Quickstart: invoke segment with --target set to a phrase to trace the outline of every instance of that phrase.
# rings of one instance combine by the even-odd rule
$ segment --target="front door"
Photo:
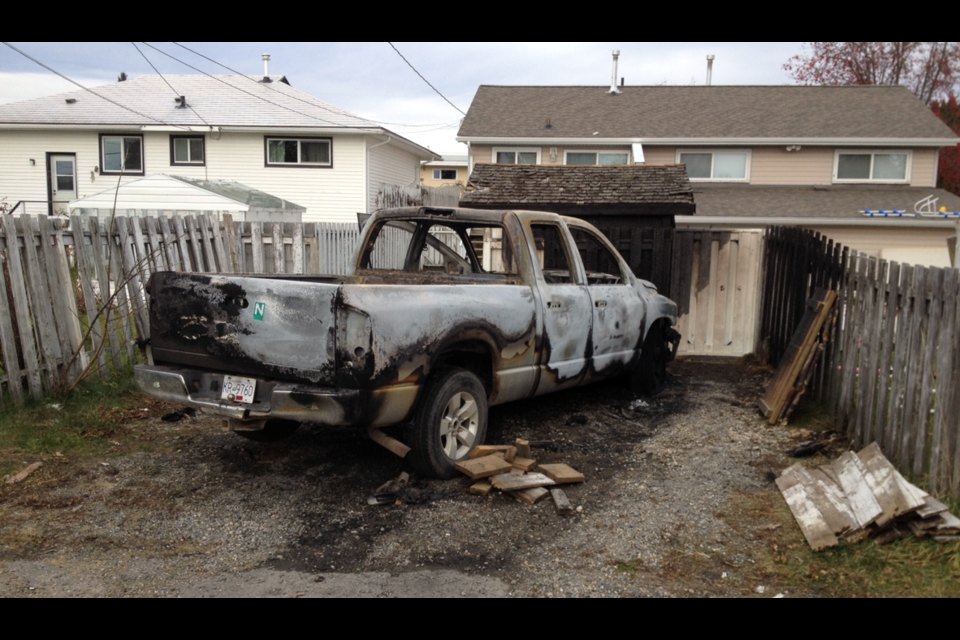
[[[52,214],[68,214],[67,204],[77,198],[76,160],[74,155],[53,154],[49,156],[48,174],[49,188],[52,202]]]

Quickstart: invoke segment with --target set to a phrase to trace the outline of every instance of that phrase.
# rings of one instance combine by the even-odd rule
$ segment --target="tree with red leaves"
[[[808,85],[905,85],[956,133],[960,136],[960,108],[955,97],[960,87],[960,42],[812,42],[804,44],[805,52],[792,57],[783,67],[798,83]],[[938,186],[960,195],[960,148],[954,147],[940,150]]]
[[[807,52],[794,56],[783,66],[798,83],[809,85],[906,85],[926,104],[945,99],[956,93],[960,79],[960,43],[952,42],[811,42],[804,45]]]

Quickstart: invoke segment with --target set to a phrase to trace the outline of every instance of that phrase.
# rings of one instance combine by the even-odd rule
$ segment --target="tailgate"
[[[159,272],[154,274],[149,283],[151,349],[155,364],[177,364],[216,371],[317,384],[333,384],[335,369],[335,341],[336,303],[340,283],[304,279],[211,275],[192,273]]]

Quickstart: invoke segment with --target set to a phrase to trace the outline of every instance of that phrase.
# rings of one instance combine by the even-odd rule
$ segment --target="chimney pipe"
[[[266,54],[262,54],[262,58],[264,65],[264,80],[269,82],[269,63],[271,56],[265,53]]]
[[[612,54],[613,58],[613,63],[611,83],[609,93],[614,94],[618,94],[621,92],[617,86],[617,74],[618,58],[620,54],[620,50],[613,50]]]
[[[706,58],[707,60],[707,67],[706,86],[711,86],[712,82],[712,72],[713,62],[715,58],[714,54],[708,54]]]

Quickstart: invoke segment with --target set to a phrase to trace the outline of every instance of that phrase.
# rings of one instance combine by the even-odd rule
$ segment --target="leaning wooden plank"
[[[538,487],[551,486],[556,484],[553,480],[543,474],[535,473],[520,476],[507,472],[502,474],[493,476],[491,482],[494,487],[502,491],[516,491]],[[483,458],[479,460],[496,459],[497,458]]]
[[[835,535],[841,535],[859,527],[854,515],[838,486],[828,479],[823,473],[816,470],[808,470],[798,463],[790,468],[796,477],[804,486],[809,497],[814,503]]]
[[[513,497],[519,501],[531,505],[535,505],[550,495],[549,490],[543,487],[535,487],[533,488],[508,492]]]
[[[914,511],[920,506],[917,502],[905,494],[896,478],[896,470],[883,454],[878,444],[873,442],[857,454],[863,464],[873,478],[876,486],[874,490],[879,502],[884,509],[885,514],[890,515],[889,502],[893,505],[893,516],[898,517]]]
[[[562,464],[548,464],[540,465],[539,471],[559,484],[581,483],[585,481],[585,476],[568,465]]]
[[[205,264],[204,255],[200,234],[197,228],[196,219],[195,215],[188,215],[184,217],[184,222],[192,253],[193,263],[196,271],[200,272],[209,273],[213,270],[210,265]]]
[[[172,217],[165,216],[161,216],[160,221],[160,226],[166,243],[168,260],[172,270],[181,271],[190,271],[191,269],[187,262],[186,244],[183,238],[180,218],[175,213]]]
[[[164,271],[169,269],[165,259],[165,253],[161,245],[157,225],[157,219],[153,216],[147,216],[144,220],[149,248],[154,271]]]
[[[128,218],[128,232],[131,236],[138,273],[142,281],[146,282],[152,272],[156,270],[155,266],[154,257],[143,235],[142,226],[142,220],[138,215],[133,215]]]
[[[930,495],[909,482],[894,468],[894,478],[902,493],[910,506],[910,511],[915,511],[921,508],[926,504],[926,500]]]
[[[562,489],[550,489],[550,495],[554,502],[558,514],[565,516],[574,514],[575,510],[572,504],[566,494]]]
[[[488,456],[480,458],[466,461],[456,464],[455,468],[466,475],[472,480],[477,480],[506,473],[512,469],[513,465],[498,457],[494,456]]]
[[[136,258],[132,245],[133,237],[128,230],[128,220],[123,217],[116,217],[115,224],[120,243],[120,257],[123,267],[122,278],[117,279],[122,283],[126,284],[137,335],[143,339],[149,339],[149,321],[142,283],[140,265]],[[132,362],[133,357],[132,352],[130,356]]]
[[[846,452],[830,465],[837,477],[841,488],[853,511],[861,528],[865,528],[876,521],[883,515],[883,511],[866,479],[866,470],[858,457],[852,452]]]
[[[815,504],[810,498],[803,483],[788,469],[777,479],[776,483],[795,518],[805,538],[812,549],[818,551],[837,546],[839,541]]]

